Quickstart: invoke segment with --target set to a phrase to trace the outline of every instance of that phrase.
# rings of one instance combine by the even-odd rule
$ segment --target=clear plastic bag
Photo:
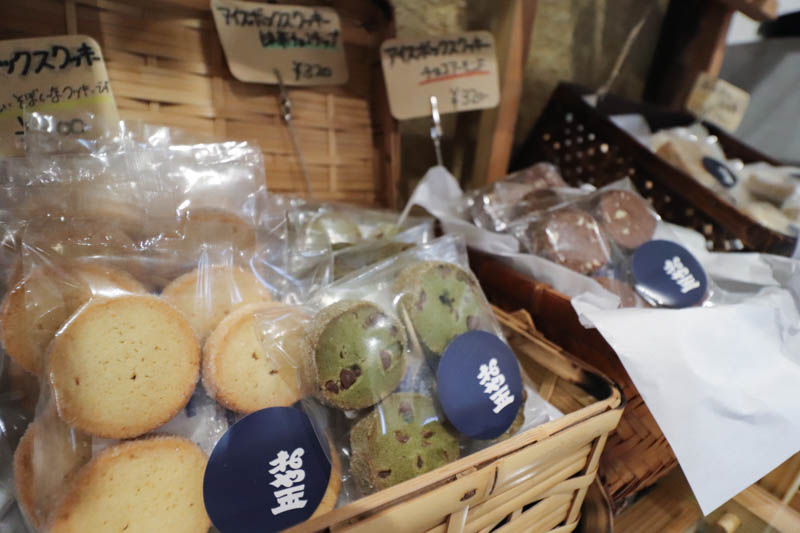
[[[285,212],[266,196],[263,163],[259,150],[245,143],[214,143],[191,146],[139,147],[132,151],[62,155],[44,154],[5,162],[0,191],[0,218],[9,223],[10,289],[3,300],[0,336],[13,363],[40,377],[40,391],[35,417],[15,453],[15,486],[25,516],[36,531],[123,529],[133,520],[143,529],[156,530],[180,523],[187,530],[205,531],[210,524],[203,502],[203,476],[207,455],[236,418],[199,385],[202,350],[221,322],[247,306],[263,306],[278,296],[269,280],[279,279],[285,248]],[[155,499],[166,504],[156,510],[148,503]],[[95,492],[104,494],[106,499],[82,497]]]
[[[796,233],[792,226],[794,213],[791,208],[782,210],[783,204],[791,198],[797,188],[796,177],[797,169],[790,167],[777,167],[761,162],[745,165],[739,160],[729,160],[719,145],[717,137],[711,134],[699,123],[686,128],[674,128],[657,132],[651,139],[651,149],[666,161],[682,170],[713,191],[721,198],[737,206],[741,211],[760,224],[784,234],[792,235]]]
[[[367,264],[370,258],[379,259],[382,255],[403,247],[392,244],[384,246],[367,245],[373,240],[390,240],[394,242],[428,242],[434,235],[434,222],[432,218],[408,217],[402,225],[397,226],[397,213],[344,204],[319,204],[296,198],[285,197],[282,201],[286,204],[289,250],[287,277],[295,280],[295,301],[302,302],[307,296],[336,278],[337,260],[339,271],[358,268]],[[351,252],[347,248],[365,245]],[[360,257],[357,250],[365,251],[366,255]]]
[[[423,244],[351,274],[316,292],[306,304],[314,314],[307,327],[308,345],[300,355],[283,352],[286,357],[294,359],[302,389],[308,394],[302,403],[317,427],[327,428],[320,439],[332,439],[335,455],[340,459],[342,486],[339,505],[418,476],[491,444],[515,432],[553,419],[560,414],[539,397],[528,379],[520,377],[519,365],[503,340],[502,332],[467,263],[465,246],[461,238],[448,236]],[[463,417],[465,411],[451,410],[453,405],[469,406],[469,401],[439,397],[440,385],[457,374],[448,371],[436,376],[441,365],[459,364],[460,348],[453,348],[456,340],[469,333],[485,335],[511,358],[490,361],[483,350],[479,355],[487,359],[466,384],[482,389],[469,400],[496,409],[503,419],[491,418],[484,422],[495,432],[489,438],[466,437],[447,416]],[[520,387],[516,395],[509,393],[515,374]],[[476,419],[475,411],[467,407],[470,418]],[[504,389],[504,371],[509,380]],[[455,349],[455,356],[446,352]]]
[[[715,288],[703,268],[690,252],[678,244],[676,238],[645,199],[638,195],[630,180],[625,179],[608,185],[581,199],[556,207],[513,225],[510,229],[527,251],[582,274],[590,276],[602,286],[619,297],[622,307],[642,307],[649,306],[682,307],[702,304],[709,301]]]
[[[581,194],[581,190],[569,188],[554,165],[547,163],[537,163],[528,168],[513,173],[498,181],[464,195],[464,205],[463,209],[478,227],[499,232],[504,230],[516,220],[567,201],[574,196]]]

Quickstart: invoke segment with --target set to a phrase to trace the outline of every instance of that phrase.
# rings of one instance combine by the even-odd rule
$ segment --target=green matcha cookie
[[[396,393],[389,396],[354,426],[350,434],[351,452],[351,469],[363,491],[371,492],[387,488],[425,473],[460,458],[458,438],[441,422],[431,399],[423,395],[411,393]]]
[[[344,214],[333,211],[325,211],[315,216],[308,224],[305,231],[306,243],[329,244],[334,250],[354,244],[362,240],[362,235],[356,223]]]
[[[406,369],[405,351],[407,344],[406,332],[401,323],[372,303],[364,301],[345,300],[326,307],[315,316],[309,337],[314,350],[316,394],[329,404],[342,409],[359,409],[374,405],[391,393],[400,384]]]
[[[395,292],[402,295],[400,305],[408,314],[416,335],[420,342],[427,351],[436,356],[440,356],[449,343],[458,335],[479,328],[483,299],[479,285],[473,275],[450,263],[431,261],[425,261],[406,268],[399,275],[394,286]]]
[[[413,244],[395,241],[372,241],[352,247],[337,251],[334,255],[333,259],[334,265],[334,279],[338,279],[350,273],[398,254],[414,246]]]

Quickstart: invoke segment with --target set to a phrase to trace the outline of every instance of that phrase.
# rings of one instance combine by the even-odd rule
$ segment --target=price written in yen
[[[450,88],[451,102],[454,108],[464,107],[478,105],[490,95],[477,89],[471,88],[463,88],[455,87],[457,88]]]

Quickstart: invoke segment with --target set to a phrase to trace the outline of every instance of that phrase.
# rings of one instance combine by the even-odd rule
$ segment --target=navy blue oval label
[[[736,185],[737,181],[736,175],[724,164],[706,155],[702,160],[703,167],[726,188],[730,188]]]
[[[522,399],[522,382],[518,361],[507,344],[494,334],[483,331],[470,331],[454,338],[444,351],[437,370],[437,380],[439,399],[446,416],[456,429],[468,437],[480,439],[492,439],[498,437],[508,430],[517,415]]]
[[[206,509],[213,525],[223,533],[278,532],[304,521],[312,515],[320,503],[330,482],[331,466],[307,415],[299,410],[291,407],[271,407],[248,415],[232,426],[219,441],[211,454],[204,475],[203,492]]]
[[[703,268],[694,256],[686,249],[675,242],[663,240],[652,240],[635,249],[632,260],[632,270],[637,292],[651,304],[662,307],[679,308],[694,306],[704,298],[707,288],[707,277]]]

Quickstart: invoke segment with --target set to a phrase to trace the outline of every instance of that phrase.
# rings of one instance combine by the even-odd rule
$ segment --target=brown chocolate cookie
[[[609,244],[600,231],[596,220],[589,214],[581,210],[573,208],[566,208],[555,211],[529,228],[529,237],[535,253],[582,274],[587,274],[604,266],[610,259]]]
[[[612,190],[603,194],[600,200],[598,210],[603,229],[608,235],[612,239],[621,246],[629,249],[633,249],[650,240],[655,232],[657,220],[646,201],[635,193],[622,190]]]

